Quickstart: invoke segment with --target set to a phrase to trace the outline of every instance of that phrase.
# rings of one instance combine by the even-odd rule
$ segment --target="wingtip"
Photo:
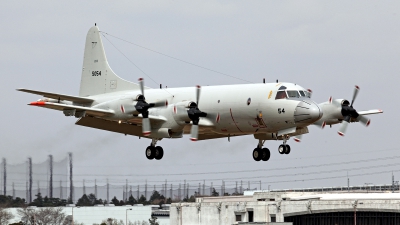
[[[338,134],[343,137],[346,135],[342,132],[338,131]]]
[[[41,106],[47,104],[44,102],[32,102],[27,105],[37,106]]]
[[[299,143],[301,142],[301,140],[297,138],[294,138],[295,141]]]

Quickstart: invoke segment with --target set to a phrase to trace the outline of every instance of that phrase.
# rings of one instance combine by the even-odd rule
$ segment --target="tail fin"
[[[138,90],[140,89],[139,85],[122,79],[115,74],[110,67],[107,60],[98,27],[94,26],[88,31],[86,39],[82,72],[79,96],[83,97],[107,93],[128,90]]]

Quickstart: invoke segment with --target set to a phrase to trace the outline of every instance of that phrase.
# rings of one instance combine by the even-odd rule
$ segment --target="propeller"
[[[360,89],[359,86],[355,86],[355,87],[352,100],[350,106],[348,101],[344,101],[342,104],[341,114],[342,114],[344,118],[342,122],[342,124],[338,131],[339,136],[344,136],[346,132],[348,125],[349,124],[351,119],[355,119],[355,120],[360,122],[366,126],[370,125],[370,119],[364,116],[359,114],[353,107],[353,105]],[[336,102],[331,100],[330,100],[330,102]]]
[[[139,82],[141,93],[141,94],[137,96],[137,100],[136,98],[137,103],[135,106],[135,108],[138,112],[142,114],[143,119],[142,120],[142,132],[144,136],[149,136],[151,133],[151,129],[149,117],[149,109],[155,107],[167,106],[168,105],[168,101],[160,101],[153,103],[148,103],[145,101],[144,90],[144,82],[143,78],[139,78]]]
[[[198,84],[196,87],[196,103],[192,102],[189,106],[189,110],[187,111],[188,115],[188,117],[192,120],[191,135],[190,140],[195,141],[199,140],[198,139],[198,124],[201,116],[202,117],[206,117],[207,115],[207,113],[200,111],[198,107],[199,105],[199,101],[201,88]]]

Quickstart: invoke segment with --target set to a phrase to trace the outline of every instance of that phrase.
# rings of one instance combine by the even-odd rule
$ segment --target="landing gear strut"
[[[265,140],[259,140],[259,144],[257,146],[253,151],[253,159],[256,161],[260,161],[260,160],[264,161],[268,161],[270,157],[270,152],[268,148],[262,148],[264,143],[265,143]]]
[[[164,154],[163,149],[161,146],[155,146],[158,140],[156,139],[152,139],[152,141],[151,145],[147,147],[145,152],[147,159],[151,160],[154,159],[158,160],[162,159],[162,158]]]
[[[290,137],[286,135],[284,135],[283,138],[283,144],[278,147],[278,152],[281,154],[289,154],[291,149],[289,145],[286,144],[286,143],[289,139]]]

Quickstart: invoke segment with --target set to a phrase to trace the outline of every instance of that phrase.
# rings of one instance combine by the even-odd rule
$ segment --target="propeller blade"
[[[370,122],[370,119],[368,117],[361,115],[360,114],[357,118],[357,120],[361,123],[366,126],[369,126]]]
[[[301,142],[302,136],[304,135],[298,135],[294,137],[294,140],[297,142]]]
[[[141,93],[144,97],[144,83],[143,78],[139,78],[138,80],[139,82]]]
[[[196,87],[196,100],[197,108],[199,105],[199,100],[201,87],[198,85]]]
[[[349,122],[348,122],[344,120],[343,119],[342,124],[338,132],[339,135],[341,136],[345,136],[346,131],[347,129],[347,125],[348,127]]]
[[[144,136],[149,136],[151,133],[150,121],[149,118],[143,118],[142,121],[142,132]]]
[[[352,107],[355,100],[357,96],[360,89],[359,86],[356,85],[354,90],[353,97],[350,107]]]
[[[197,141],[198,139],[198,125],[192,125],[191,130],[191,135],[190,140],[193,141]]]

